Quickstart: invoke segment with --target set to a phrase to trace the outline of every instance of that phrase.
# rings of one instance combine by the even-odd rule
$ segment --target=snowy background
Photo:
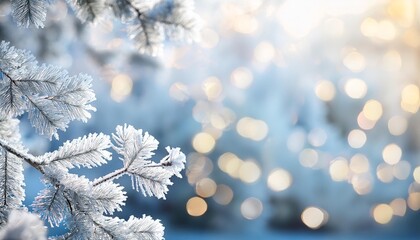
[[[93,76],[97,100],[94,105],[98,110],[88,123],[72,123],[67,131],[60,134],[60,141],[50,141],[36,135],[28,123],[23,122],[21,129],[26,144],[34,154],[56,149],[62,142],[93,132],[113,133],[116,125],[126,123],[146,130],[161,142],[159,153],[165,155],[164,146],[178,146],[188,155],[186,175],[171,187],[166,201],[143,197],[137,192],[129,193],[127,205],[120,216],[148,214],[161,219],[166,228],[167,239],[200,239],[292,238],[296,239],[350,237],[393,238],[398,237],[415,238],[420,232],[420,116],[418,112],[420,104],[420,0],[316,0],[232,0],[224,1],[204,0],[196,1],[196,10],[203,19],[202,41],[191,45],[168,43],[162,56],[155,58],[138,54],[118,23],[105,20],[96,25],[82,25],[63,1],[56,1],[50,8],[45,29],[19,29],[11,19],[9,1],[1,0],[0,5],[0,36],[17,47],[31,50],[38,60],[67,68],[73,74],[84,72]],[[27,168],[27,203],[31,203],[42,186],[35,171]],[[106,166],[92,172],[85,168],[77,171],[92,179],[112,171],[120,163],[116,159]],[[120,180],[130,187],[129,178]]]

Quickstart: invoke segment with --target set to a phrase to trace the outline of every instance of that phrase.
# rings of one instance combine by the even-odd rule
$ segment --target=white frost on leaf
[[[119,154],[123,156],[122,160],[126,169],[132,165],[144,165],[151,161],[147,161],[154,155],[154,151],[157,149],[159,142],[152,136],[146,132],[143,136],[143,131],[140,129],[136,129],[130,125],[119,126],[116,127],[116,133],[111,135],[115,142],[114,148]]]
[[[15,155],[4,148],[0,146],[0,211],[9,208],[13,209],[21,207],[23,201],[25,197],[24,186],[23,164],[23,160]]]
[[[65,196],[62,188],[49,184],[46,188],[41,191],[35,199],[35,201],[31,204],[34,211],[41,215],[42,219],[49,222],[50,226],[54,227],[54,226],[58,227],[65,218],[68,213],[69,215],[69,208],[67,204]]]
[[[131,233],[132,239],[156,240],[160,240],[163,239],[164,227],[160,222],[160,220],[154,220],[149,216],[143,215],[143,217],[141,218],[136,218],[132,216],[129,218],[125,224],[125,227],[130,231],[127,231]]]
[[[69,76],[67,72],[60,68],[48,65],[44,65],[38,66],[34,58],[29,52],[10,47],[8,43],[2,41],[0,44],[0,72],[2,79],[0,82],[0,115],[16,117],[27,111],[30,122],[37,130],[41,134],[58,139],[58,134],[57,129],[65,131],[70,121],[76,120],[87,121],[90,117],[89,111],[97,110],[89,104],[95,100],[95,95],[91,87],[92,78],[86,75]]]
[[[17,22],[18,26],[28,27],[33,25],[37,28],[41,28],[44,27],[44,22],[46,18],[47,9],[47,5],[48,1],[44,0],[12,0],[12,14],[15,21]]]
[[[180,151],[180,148],[176,148],[166,147],[167,152],[168,150],[168,155],[161,160],[160,163],[164,168],[165,169],[169,171],[176,176],[180,178],[182,178],[182,176],[180,172],[185,168],[185,164],[186,160],[185,154]]]
[[[113,181],[109,181],[102,184],[92,187],[92,200],[94,205],[102,212],[108,214],[113,214],[115,210],[118,211],[122,211],[121,206],[124,206],[127,198],[125,190],[123,191],[124,188],[118,184],[111,182]]]
[[[93,133],[95,134],[90,134],[81,138],[78,138],[71,141],[67,141],[57,150],[53,152],[45,154],[44,156],[40,157],[42,164],[47,164],[51,166],[60,166],[69,169],[76,167],[85,167],[90,168],[100,166],[107,163],[107,160],[112,160],[111,153],[107,149],[111,147],[110,137],[101,133]]]

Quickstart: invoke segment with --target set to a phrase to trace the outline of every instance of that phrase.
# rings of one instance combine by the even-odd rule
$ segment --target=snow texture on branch
[[[131,217],[127,220],[106,216],[122,210],[127,198],[124,187],[113,181],[124,175],[131,175],[133,188],[147,196],[153,196],[164,199],[173,175],[181,177],[180,173],[185,167],[185,155],[177,148],[166,147],[168,155],[159,162],[150,161],[158,145],[158,141],[146,132],[129,125],[117,126],[116,133],[111,135],[116,144],[111,143],[110,136],[100,133],[96,133],[65,142],[58,150],[36,157],[28,153],[21,143],[18,128],[19,121],[14,118],[28,111],[29,120],[39,133],[58,138],[57,128],[65,130],[71,120],[87,120],[90,116],[89,110],[95,110],[90,104],[95,98],[90,82],[91,78],[85,75],[70,77],[65,70],[56,67],[44,65],[40,66],[29,52],[10,47],[8,43],[1,41],[0,46],[0,225],[4,226],[0,234],[0,239],[45,239],[45,231],[38,230],[44,228],[38,219],[34,219],[29,213],[15,211],[25,209],[22,205],[25,196],[24,189],[23,161],[27,162],[42,174],[46,188],[39,193],[32,205],[34,211],[52,226],[58,226],[64,222],[69,231],[66,235],[56,237],[56,239],[146,239],[152,240],[163,239],[164,228],[160,222],[147,216],[140,218]],[[123,163],[122,167],[92,182],[84,176],[69,173],[69,169],[84,167],[91,168],[101,166],[111,160],[110,147],[115,149]],[[26,217],[25,221],[17,222],[17,216]]]
[[[93,22],[97,21],[101,18],[103,14],[106,9],[106,1],[104,0],[67,0],[67,1],[75,11],[78,18],[83,22]]]
[[[8,151],[4,148],[0,146],[0,211],[6,211],[10,209],[20,208],[25,197],[24,186],[23,164],[23,160],[18,157],[14,154]]]
[[[146,132],[143,134],[142,130],[137,130],[128,124],[123,126],[117,126],[116,130],[116,134],[113,134],[113,138],[116,143],[113,148],[124,157],[120,159],[123,161],[125,171],[131,176],[133,188],[141,192],[146,196],[153,196],[165,199],[165,195],[168,191],[168,186],[173,184],[170,179],[173,175],[180,176],[179,172],[185,167],[185,155],[179,152],[179,148],[167,148],[169,155],[166,157],[158,164],[149,160],[154,155],[153,151],[157,149],[158,145],[158,141]]]
[[[28,27],[33,24],[36,28],[40,28],[44,27],[44,22],[46,18],[48,0],[11,0],[12,12],[13,17],[19,26]]]
[[[171,0],[153,1],[156,3],[151,7],[142,5],[141,7],[127,0],[128,4],[133,8],[136,15],[135,19],[129,22],[128,33],[130,38],[134,40],[137,48],[141,53],[152,55],[157,55],[161,53],[165,39],[173,40],[177,41],[183,39],[189,41],[197,40],[199,35],[198,31],[200,28],[200,21],[198,16],[194,11],[194,5],[192,0]],[[124,18],[129,18],[132,16],[124,16]],[[121,10],[117,12],[125,12]]]
[[[63,188],[55,186],[49,183],[46,188],[41,191],[35,199],[36,200],[32,203],[32,207],[36,213],[40,214],[41,218],[48,221],[51,227],[57,226],[57,228],[60,224],[69,213],[68,205],[66,199],[64,195]]]
[[[0,146],[0,219],[0,223],[5,221],[9,211],[13,209],[20,208],[25,197],[24,187],[23,160],[13,152],[1,145]],[[22,146],[20,142],[20,136],[18,126],[19,120],[5,117],[7,116],[0,116],[0,139],[6,139],[8,143],[12,144],[22,153],[26,153],[26,151]]]
[[[107,163],[107,160],[111,160],[111,153],[106,149],[110,148],[111,144],[109,136],[102,134],[103,133],[98,134],[90,134],[87,136],[70,141],[66,141],[59,149],[51,153],[48,153],[41,157],[41,161],[43,165],[49,164],[50,166],[63,167],[69,169],[76,167],[86,167],[90,168],[100,166]]]
[[[127,25],[127,30],[129,38],[134,40],[136,47],[140,53],[156,56],[162,52],[164,42],[167,40],[177,41],[182,40],[191,41],[199,39],[199,30],[201,27],[201,21],[198,15],[194,11],[194,0],[66,0],[73,10],[78,18],[83,22],[90,22],[95,23],[111,17],[115,18]],[[37,27],[43,27],[46,16],[48,0],[12,0],[12,12],[15,20],[19,26],[29,27],[31,25]]]
[[[0,115],[15,117],[20,115],[27,111],[30,122],[37,130],[40,134],[48,136],[51,140],[52,135],[58,139],[57,129],[65,131],[70,121],[77,120],[87,121],[91,116],[89,111],[97,110],[89,104],[95,100],[95,95],[91,87],[91,77],[86,75],[80,74],[76,76],[69,76],[66,70],[50,65],[38,65],[35,59],[29,52],[11,47],[8,42],[1,41],[0,47]]]
[[[111,135],[116,143],[114,146],[114,148],[119,154],[123,156],[122,160],[126,168],[130,167],[134,163],[148,163],[151,161],[146,161],[154,155],[154,152],[157,148],[159,142],[152,136],[146,132],[143,136],[142,130],[136,130],[133,126],[129,125],[125,125],[123,126],[116,126],[116,133]]]

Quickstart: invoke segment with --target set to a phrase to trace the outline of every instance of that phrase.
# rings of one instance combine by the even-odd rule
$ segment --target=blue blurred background
[[[420,105],[420,1],[416,0],[218,0],[196,0],[196,10],[203,19],[202,41],[188,45],[168,43],[162,56],[154,58],[138,54],[119,23],[105,20],[96,25],[80,24],[64,1],[56,1],[49,10],[45,29],[18,29],[11,19],[9,1],[0,0],[0,36],[17,47],[31,50],[39,61],[59,65],[70,70],[71,75],[83,72],[93,76],[97,111],[88,123],[72,123],[67,131],[60,134],[60,141],[50,141],[36,135],[28,123],[23,120],[21,128],[25,143],[35,155],[56,149],[64,141],[79,137],[90,132],[112,133],[118,124],[128,123],[149,132],[160,141],[157,159],[165,154],[164,146],[179,146],[188,157],[184,179],[174,181],[166,201],[143,197],[130,189],[130,180],[123,178],[129,198],[127,204],[119,215],[123,217],[146,214],[161,219],[166,228],[166,239],[264,239],[291,238],[295,239],[416,238],[420,232],[420,130],[418,109]],[[31,203],[42,186],[38,173],[27,167],[27,205]],[[76,171],[93,179],[118,168],[121,162],[115,157],[109,165],[94,170],[82,169]],[[62,231],[54,228],[51,234]]]

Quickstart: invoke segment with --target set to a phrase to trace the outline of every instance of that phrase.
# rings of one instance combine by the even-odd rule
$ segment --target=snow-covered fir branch
[[[53,227],[64,223],[69,232],[55,239],[162,239],[164,228],[160,221],[144,215],[140,218],[132,216],[127,220],[111,216],[116,211],[121,211],[127,199],[124,187],[115,182],[118,178],[127,175],[131,177],[133,188],[146,196],[153,196],[157,198],[165,198],[172,176],[183,177],[180,173],[185,168],[185,155],[177,148],[166,147],[168,155],[158,161],[151,161],[159,142],[152,136],[130,125],[118,126],[112,137],[101,133],[94,133],[64,143],[58,150],[38,156],[31,155],[21,143],[18,128],[19,122],[16,118],[26,112],[32,125],[40,133],[50,138],[54,136],[58,138],[58,129],[65,130],[72,119],[86,121],[95,108],[90,105],[95,98],[91,85],[91,78],[86,75],[69,76],[66,71],[53,66],[39,65],[33,56],[28,52],[11,47],[9,43],[1,42],[0,47],[0,209],[0,239],[8,239],[17,236],[23,239],[46,239],[44,231],[34,231],[42,226],[36,216],[29,213],[23,204],[25,187],[23,169],[23,162],[27,162],[42,174],[45,187],[38,195],[32,205],[34,212]],[[68,169],[84,167],[92,168],[106,164],[112,159],[111,147],[120,155],[121,167],[113,172],[92,181],[85,177],[73,173],[69,173]],[[28,216],[18,221],[19,216]]]
[[[64,130],[68,127],[68,123],[73,120],[78,120],[87,121],[91,115],[89,111],[93,111],[96,109],[89,104],[95,100],[95,95],[91,87],[91,76],[80,74],[76,76],[69,76],[66,70],[50,65],[39,65],[35,59],[29,52],[12,47],[9,43],[2,41],[0,44],[0,116],[18,117],[27,111],[29,119],[38,132],[51,138],[53,136],[58,139],[57,129]]]
[[[198,31],[201,25],[201,21],[198,15],[194,11],[194,4],[193,0],[66,0],[81,21],[95,23],[107,18],[116,19],[127,25],[128,37],[134,40],[136,48],[142,53],[152,55],[156,55],[161,52],[165,39],[190,41],[199,39]],[[12,15],[19,26],[30,27],[28,26],[43,27],[47,13],[47,6],[50,1],[46,0],[11,0],[12,4]]]

